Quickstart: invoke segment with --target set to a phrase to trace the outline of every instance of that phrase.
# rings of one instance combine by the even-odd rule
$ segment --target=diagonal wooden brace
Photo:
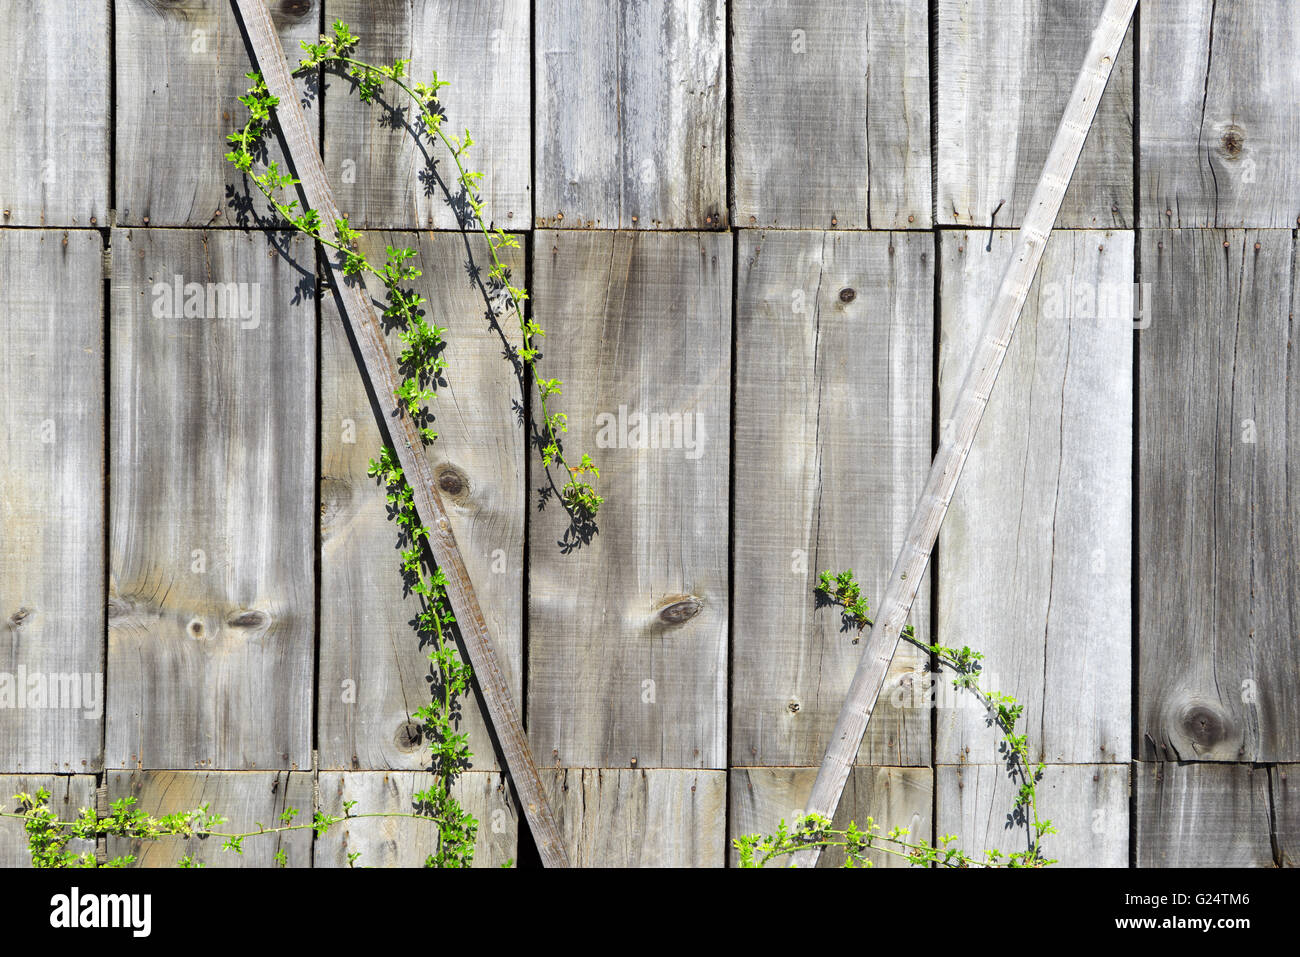
[[[435,561],[447,579],[446,590],[492,726],[542,860],[546,867],[568,867],[568,860],[512,696],[426,458],[418,428],[408,415],[394,416],[394,445],[397,458],[411,487],[417,512],[430,531],[428,540]],[[290,69],[265,0],[234,0],[248,37],[253,56],[271,94],[279,98],[276,116],[308,206],[320,215],[322,236],[336,239],[334,223],[340,217],[325,170],[300,105]],[[326,256],[342,306],[342,313],[359,347],[363,363],[361,371],[381,399],[393,397],[401,379],[385,344],[384,335],[361,277],[345,277],[335,258]]]
[[[937,453],[889,579],[871,631],[806,806],[806,813],[833,818],[934,546],[1030,288],[1134,10],[1137,0],[1107,0],[1027,211],[975,353],[957,399],[950,426],[946,424]],[[816,866],[821,848],[812,848],[793,855],[796,866]]]

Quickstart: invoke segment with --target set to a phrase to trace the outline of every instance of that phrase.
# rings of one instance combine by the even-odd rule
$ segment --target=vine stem
[[[320,63],[336,62],[352,66],[391,82],[405,92],[412,101],[419,105],[421,115],[429,119],[425,129],[432,129],[452,157],[458,172],[458,181],[469,195],[472,191],[467,171],[461,160],[461,151],[442,129],[441,120],[430,111],[424,98],[401,79],[384,72],[373,65],[354,58],[336,55],[328,55],[320,59]],[[548,410],[547,393],[536,382],[535,360],[523,358],[524,363],[533,376],[539,400],[542,421],[548,444],[556,449],[555,459],[572,476],[575,470],[570,466],[560,447]],[[525,350],[532,350],[532,336],[524,317],[521,297],[511,284],[505,283],[506,291],[520,329]],[[500,274],[507,269],[497,254],[497,245],[481,215],[475,210],[474,221],[487,242],[493,265]]]

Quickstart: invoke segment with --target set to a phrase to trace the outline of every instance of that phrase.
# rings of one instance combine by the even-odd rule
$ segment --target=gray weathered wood
[[[336,825],[316,841],[313,858],[315,867],[347,867],[349,853],[361,853],[353,867],[420,867],[437,848],[438,827],[432,821],[396,818],[363,818]],[[474,867],[499,867],[517,856],[518,820],[515,802],[504,777],[492,772],[468,772],[457,777],[451,793],[479,822],[474,861]],[[321,772],[319,786],[321,811],[340,816],[345,801],[357,801],[352,813],[414,813],[414,794],[429,787],[433,779],[426,773],[365,771],[361,772]]]
[[[116,135],[116,200],[119,225],[241,226],[247,218],[239,214],[240,198],[257,196],[253,208],[259,216],[278,220],[258,193],[224,157],[231,147],[225,137],[244,124],[248,112],[237,100],[251,84],[244,74],[253,69],[229,0],[119,0],[115,3]],[[315,40],[319,32],[320,0],[283,0],[274,4],[276,22],[286,47],[294,51],[296,65],[302,40]],[[307,80],[299,80],[298,95],[306,99],[315,127],[318,96],[307,94]],[[286,165],[275,137],[267,137],[268,158]]]
[[[534,122],[537,128],[534,178],[538,227],[667,228],[715,228],[723,225],[726,203],[726,3],[721,0],[653,0],[632,4],[611,0],[560,0],[537,5]]]
[[[928,228],[931,223],[931,130],[928,49],[929,16],[926,0],[895,0],[866,4],[844,0],[800,0],[773,4],[770,0],[735,0],[732,50],[734,218],[737,225],[791,228]]]
[[[0,475],[0,685],[0,771],[85,772],[102,768],[104,581],[104,408],[102,238],[90,231],[0,230],[0,446],[5,450]]]
[[[107,780],[110,802],[134,796],[136,808],[156,817],[208,805],[208,812],[228,819],[213,830],[225,833],[242,833],[280,825],[282,812],[291,807],[299,812],[293,823],[309,824],[313,813],[313,781],[309,772],[199,771],[108,771]],[[306,828],[269,835],[250,836],[244,841],[242,854],[222,849],[224,838],[164,838],[153,842],[114,837],[108,839],[109,859],[130,854],[136,857],[135,867],[174,867],[183,855],[209,868],[272,867],[276,851],[284,850],[287,867],[310,867],[312,858],[312,830]]]
[[[1294,227],[1300,210],[1300,125],[1296,122],[1294,106],[1300,99],[1300,73],[1294,66],[1300,55],[1300,6],[1281,0],[1147,0],[1141,10],[1140,101],[1142,224],[1148,227]]]
[[[111,461],[109,629],[106,764],[113,768],[304,768],[310,766],[314,618],[314,501],[316,412],[313,248],[305,239],[236,231],[118,230],[113,233],[110,450]],[[177,298],[176,280],[194,288]]]
[[[26,793],[34,795],[41,786],[50,792],[48,806],[61,820],[70,821],[77,818],[82,808],[95,806],[96,778],[92,775],[0,775],[0,808],[7,812],[20,813],[13,794]],[[31,859],[23,822],[16,819],[0,818],[0,868],[31,868]],[[94,841],[72,841],[67,845],[66,850],[79,854],[95,851]]]
[[[671,769],[572,769],[543,771],[562,832],[575,867],[725,867],[726,854],[726,772]]]
[[[1019,226],[1024,218],[1060,116],[1075,80],[1078,52],[1086,48],[1105,0],[1057,0],[939,0],[937,11],[937,214],[940,223],[988,227],[995,210],[997,226]],[[1121,48],[1057,220],[1059,227],[1130,227],[1133,223],[1133,43],[1127,41]]]
[[[73,5],[1,0],[0,17],[6,28],[0,38],[0,57],[6,65],[4,82],[0,84],[0,116],[6,117],[6,133],[0,141],[0,225],[84,226],[105,224],[109,201],[109,0],[83,0]]]
[[[1045,857],[1068,867],[1126,867],[1129,860],[1129,765],[1097,764],[1093,765],[1049,765],[1037,786],[1039,817],[1051,821],[1059,832],[1045,837],[1040,848]],[[1024,824],[1012,820],[1011,813],[1021,781],[1010,777],[1004,764],[943,765],[936,767],[936,830],[939,835],[956,834],[954,845],[977,857],[994,848],[1005,853],[1028,850],[1031,835]]]
[[[832,824],[839,830],[853,822],[866,829],[868,817],[885,833],[897,827],[909,829],[909,840],[932,841],[933,770],[929,768],[877,768],[858,766],[852,771]],[[733,837],[751,834],[771,835],[782,819],[790,826],[802,815],[804,803],[811,792],[816,774],[816,768],[770,768],[736,767],[731,770],[730,825]],[[874,866],[908,867],[907,861],[893,854],[873,850],[868,855]],[[819,867],[839,867],[844,861],[843,852],[828,848],[819,861]],[[738,861],[738,853],[732,846],[729,861],[734,866]],[[776,859],[766,866],[773,867],[784,866],[788,859]]]
[[[1293,671],[1300,649],[1300,583],[1293,563],[1300,546],[1294,507],[1300,496],[1300,364],[1292,340],[1297,271],[1294,235],[1290,231],[1144,230],[1141,263],[1143,280],[1153,283],[1151,326],[1140,334],[1140,697],[1137,717],[1142,759],[1288,761],[1300,758],[1300,691]]]
[[[1049,763],[1089,764],[1128,760],[1130,754],[1133,339],[1133,233],[1058,230],[1046,251],[940,537],[937,635],[944,646],[973,648],[984,653],[982,686],[1013,695],[1027,707],[1018,731],[1028,734],[1032,755]],[[940,239],[940,409],[949,415],[983,322],[988,292],[1013,245],[1014,233],[946,231]],[[987,725],[987,711],[969,694],[953,694],[950,671],[942,671],[935,758],[942,763],[997,762],[1001,736]]]
[[[410,715],[429,700],[430,665],[411,624],[419,609],[417,597],[405,593],[395,523],[389,519],[385,488],[367,474],[368,462],[377,456],[383,442],[344,325],[332,298],[322,303],[321,440],[321,604],[319,762],[321,768],[418,769],[429,766],[428,744],[417,736]],[[519,419],[520,383],[503,353],[503,336],[489,326],[483,292],[465,276],[469,254],[481,266],[487,257],[484,241],[450,234],[365,234],[361,249],[373,261],[383,261],[385,244],[411,246],[424,276],[410,285],[426,298],[428,319],[447,329],[445,385],[431,404],[439,437],[424,453],[445,494],[448,513],[498,645],[513,697],[521,696],[521,653],[525,434]],[[461,701],[476,769],[496,768],[496,754],[472,694]],[[503,250],[505,262],[522,276],[523,250]],[[506,343],[518,345],[518,324],[501,317]],[[394,332],[388,340],[394,361],[402,347]]]
[[[1300,764],[1280,764],[1269,768],[1273,842],[1275,860],[1281,867],[1300,867]]]
[[[417,512],[428,531],[426,541],[433,559],[446,575],[445,591],[452,609],[481,695],[544,865],[562,868],[567,863],[515,703],[458,545],[430,464],[417,450],[423,446],[423,438],[411,416],[398,414],[391,403],[401,378],[387,350],[380,324],[360,276],[347,277],[339,257],[327,257],[333,288],[357,346],[364,374],[390,418],[394,450],[411,490]],[[270,93],[278,98],[277,121],[300,177],[302,196],[324,224],[321,234],[326,242],[336,239],[337,206],[304,112],[294,104],[294,87],[288,64],[264,0],[236,0],[241,19]]]
[[[530,12],[528,0],[498,0],[469,4],[443,0],[325,0],[326,24],[342,18],[361,39],[355,57],[376,64],[410,57],[409,73],[417,80],[430,83],[433,71],[450,84],[439,93],[449,130],[458,137],[468,127],[475,144],[469,152],[469,168],[485,173],[481,190],[487,220],[502,228],[527,228],[531,221],[530,58]],[[343,78],[331,75],[326,83],[324,152],[326,169],[336,187],[337,202],[354,227],[458,227],[456,214],[448,203],[444,186],[454,198],[459,194],[454,163],[443,146],[417,140],[405,126],[394,127],[389,112],[380,105],[362,103]],[[409,123],[413,111],[405,94],[390,87],[384,102],[404,108]],[[441,183],[429,180],[431,157]]]
[[[1028,212],[990,308],[984,330],[955,403],[950,426],[942,429],[939,448],[886,588],[864,652],[826,752],[808,809],[832,817],[878,697],[939,531],[969,452],[1048,238],[1137,0],[1108,0],[1063,115]],[[815,865],[818,850],[799,854],[799,864]]]
[[[733,650],[731,760],[742,765],[816,765],[861,652],[837,609],[820,607],[813,590],[820,572],[854,567],[872,606],[879,595],[929,463],[932,377],[934,242],[920,233],[744,232],[740,239],[736,327],[735,494],[733,578],[736,605]],[[894,659],[882,693],[891,704],[876,715],[857,759],[863,764],[928,764],[930,745],[929,654],[907,644]],[[920,641],[930,642],[928,585],[912,616]]]
[[[1270,830],[1269,770],[1242,764],[1160,763],[1135,764],[1136,863],[1137,867],[1271,867],[1275,862]]]
[[[565,380],[565,392],[551,408],[568,414],[567,453],[572,459],[587,451],[601,468],[599,530],[588,544],[572,547],[567,514],[553,496],[539,501],[536,490],[546,481],[535,468],[530,481],[534,502],[529,555],[529,729],[543,763],[568,767],[725,767],[727,719],[729,349],[718,347],[730,341],[732,246],[728,236],[714,234],[539,231],[534,252],[534,300],[543,326],[552,318],[543,373]],[[654,429],[655,447],[634,447],[652,430],[635,428],[632,414],[680,416],[679,429]]]

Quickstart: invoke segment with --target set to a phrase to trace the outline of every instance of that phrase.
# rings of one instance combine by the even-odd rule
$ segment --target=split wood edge
[[[434,480],[433,472],[422,453],[423,441],[414,422],[405,414],[394,417],[394,450],[411,487],[417,511],[430,530],[428,541],[435,561],[447,579],[446,589],[487,712],[544,867],[568,867],[568,858],[523,729],[521,721]],[[322,237],[333,239],[339,214],[324,166],[309,130],[288,64],[265,0],[234,0],[269,92],[280,99],[276,109],[279,125],[309,208],[320,214]],[[380,326],[361,277],[345,277],[339,264],[326,256],[337,293],[343,305],[341,312],[361,351],[362,373],[381,399],[393,397],[399,381]]]
[[[1137,0],[1107,0],[1022,224],[950,421],[943,423],[940,446],[908,526],[905,539],[889,579],[864,650],[830,740],[804,813],[833,819],[933,549],[1025,301],[1131,19]],[[817,846],[793,855],[794,866],[815,867],[822,849]]]

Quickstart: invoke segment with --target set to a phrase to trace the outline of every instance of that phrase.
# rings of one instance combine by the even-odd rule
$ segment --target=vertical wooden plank
[[[931,130],[928,49],[929,14],[926,0],[893,0],[865,5],[847,0],[804,0],[776,5],[768,0],[735,0],[732,50],[734,215],[736,224],[796,228],[928,228],[931,223]]]
[[[1296,273],[1295,238],[1290,231],[1143,230],[1143,280],[1152,282],[1153,317],[1140,339],[1140,668],[1138,716],[1142,759],[1290,761],[1300,757],[1300,693],[1288,664],[1300,657],[1300,582],[1291,557],[1300,552],[1294,503],[1300,498],[1300,367],[1291,341]]]
[[[389,519],[385,489],[367,474],[368,462],[379,455],[382,437],[345,329],[332,296],[323,301],[321,381],[321,598],[319,767],[417,770],[428,766],[429,753],[412,712],[429,701],[430,663],[411,624],[420,606],[404,585],[395,523]],[[518,411],[522,406],[520,381],[502,350],[519,346],[519,330],[511,317],[502,316],[498,329],[490,323],[484,289],[467,275],[471,262],[481,267],[488,257],[484,241],[455,234],[365,233],[361,249],[373,261],[383,261],[385,244],[414,247],[423,276],[411,285],[425,298],[429,320],[447,329],[445,380],[431,406],[439,438],[426,450],[503,663],[510,675],[515,701],[522,693],[522,595],[525,437]],[[477,768],[497,768],[494,746],[473,696],[462,701],[462,714]],[[525,254],[522,249],[503,251],[503,260],[520,276]],[[389,339],[394,359],[402,348],[395,332]]]
[[[654,0],[633,4],[609,0],[562,0],[537,5],[537,51],[534,69],[536,95],[536,224],[540,227],[572,227],[697,229],[722,227],[726,203],[726,71],[724,61],[727,4],[722,0]]]
[[[251,83],[244,75],[253,68],[231,4],[225,0],[119,0],[115,3],[116,137],[116,196],[118,225],[193,226],[245,225],[260,217],[275,218],[257,192],[223,156],[230,150],[226,137],[245,121],[246,109],[236,101]],[[320,0],[281,0],[272,7],[282,42],[295,63],[301,40],[315,40],[319,32]],[[299,81],[307,109],[315,116],[318,92],[306,78]],[[268,159],[287,166],[278,143],[273,136],[267,140]]]
[[[23,0],[0,0],[0,21],[7,26],[0,40],[0,56],[7,65],[5,82],[0,84],[0,115],[7,117],[6,135],[0,142],[0,225],[91,226],[105,222],[109,203],[109,0],[81,0],[72,11],[67,4],[28,3]]]
[[[911,840],[932,841],[933,770],[929,768],[880,768],[858,767],[851,774],[832,823],[839,830],[854,822],[865,829],[869,817],[883,832],[907,827]],[[804,813],[803,806],[812,791],[817,768],[737,768],[731,769],[731,829],[733,836],[752,834],[772,834],[781,820],[790,825]],[[883,851],[872,851],[867,855],[875,867],[908,867],[907,860]],[[819,859],[818,867],[841,867],[844,860],[843,852],[829,848]],[[789,858],[771,861],[768,867],[789,866]],[[731,865],[735,866],[739,858],[735,848],[729,848]]]
[[[1028,734],[1031,752],[1048,763],[1086,764],[1129,760],[1130,750],[1131,622],[1133,233],[1056,230],[1048,246],[943,529],[939,545],[938,641],[950,647],[968,646],[984,653],[982,685],[1014,696],[1026,706],[1019,731]],[[945,232],[940,240],[941,316],[939,383],[941,409],[950,412],[987,310],[987,293],[1011,251],[1014,233]],[[941,674],[935,757],[942,763],[996,763],[1000,736],[988,726],[986,710],[967,694],[952,695],[950,672]]]
[[[96,778],[92,775],[0,775],[0,807],[9,812],[17,811],[17,803],[12,796],[18,793],[34,794],[42,786],[50,792],[49,807],[61,820],[68,821],[76,819],[82,808],[95,806]],[[31,868],[31,858],[23,822],[17,819],[0,818],[0,868]],[[78,854],[95,851],[94,841],[71,841],[65,850]]]
[[[420,867],[437,849],[438,826],[430,821],[396,817],[390,818],[363,818],[336,825],[314,843],[314,867],[347,867],[349,854],[360,853],[351,866],[364,867]],[[451,792],[479,822],[474,859],[474,867],[500,867],[517,857],[518,820],[516,807],[503,775],[487,772],[469,772],[457,777]],[[353,814],[384,813],[404,814],[417,812],[413,794],[426,789],[432,780],[425,772],[357,772],[321,772],[320,777],[321,811],[334,815],[342,814],[345,801],[356,801]]]
[[[1296,225],[1300,207],[1300,166],[1294,160],[1300,149],[1300,125],[1293,106],[1300,98],[1300,73],[1294,66],[1300,55],[1300,6],[1281,0],[1144,0],[1141,6],[1141,164],[1144,225],[1194,227],[1290,227]]]
[[[113,281],[109,640],[107,766],[118,768],[296,768],[310,765],[314,616],[314,484],[316,431],[314,249],[298,237],[227,231],[121,230],[114,232]]]
[[[102,768],[104,585],[104,397],[102,239],[93,231],[0,230],[0,428],[5,454],[0,473],[0,712],[1,771],[86,772]]]
[[[1137,867],[1271,867],[1275,863],[1270,830],[1269,770],[1242,764],[1159,763],[1136,763],[1135,769]]]
[[[573,769],[544,770],[543,776],[573,867],[725,867],[726,772],[670,769]]]
[[[930,462],[934,243],[929,235],[900,233],[744,232],[740,236],[737,304],[734,559],[735,618],[731,761],[741,765],[818,765],[861,653],[837,609],[820,607],[812,589],[821,570],[855,568],[872,605],[880,594]],[[873,719],[858,759],[865,764],[925,764],[930,751],[930,699],[923,691],[930,656],[907,644],[897,656]],[[919,640],[929,643],[929,588],[924,584],[913,617]]]
[[[451,84],[439,93],[450,130],[458,136],[468,127],[476,144],[470,151],[469,167],[485,173],[482,188],[486,219],[502,228],[526,228],[531,221],[530,56],[530,9],[528,0],[498,0],[469,4],[440,0],[326,0],[326,24],[342,18],[361,39],[356,57],[371,63],[389,63],[398,58],[411,59],[410,75],[428,83],[434,71]],[[390,113],[380,104],[363,104],[342,77],[330,76],[327,82],[324,152],[326,168],[334,182],[339,207],[356,227],[415,227],[458,228],[457,214],[447,200],[459,198],[454,162],[441,145],[417,140],[405,125],[394,127]],[[411,108],[405,94],[393,89],[383,102],[405,109],[404,121],[411,122]]]
[[[601,467],[600,492],[607,499],[598,517],[600,531],[587,542],[572,537],[567,514],[553,495],[538,500],[530,533],[528,728],[539,763],[568,767],[725,768],[728,592],[728,489],[732,247],[728,236],[715,234],[546,231],[536,235],[534,298],[542,325],[551,319],[544,373],[566,382],[556,410],[568,413],[567,450],[589,452]],[[546,481],[535,469],[532,481],[535,490]]]
[[[209,812],[228,819],[214,830],[227,833],[241,833],[280,825],[282,812],[291,807],[299,812],[293,823],[310,823],[313,813],[313,784],[310,772],[109,771],[107,778],[110,801],[134,796],[135,808],[156,816],[192,810],[207,803]],[[109,859],[132,854],[138,867],[174,867],[181,856],[188,856],[208,868],[272,867],[276,851],[284,850],[287,867],[311,867],[312,830],[304,829],[246,838],[242,854],[222,850],[223,838],[168,838],[150,842],[113,837],[108,840]]]
[[[1282,764],[1269,767],[1270,785],[1270,800],[1274,857],[1277,864],[1284,867],[1300,867],[1300,764]]]
[[[1127,867],[1129,859],[1129,766],[1117,764],[1049,765],[1036,788],[1040,817],[1052,821],[1058,832],[1043,839],[1042,854],[1066,867]],[[1029,850],[1031,835],[1025,824],[1011,818],[1021,780],[1008,775],[1005,764],[936,767],[936,833],[957,835],[954,845],[977,857],[990,848],[1006,853]]]
[[[1101,14],[1105,0],[937,0],[937,215],[941,224],[988,227],[996,209],[996,226],[1021,225],[1092,33]],[[1132,28],[1131,24],[1057,218],[1057,227],[1130,227],[1133,223],[1133,163]]]

